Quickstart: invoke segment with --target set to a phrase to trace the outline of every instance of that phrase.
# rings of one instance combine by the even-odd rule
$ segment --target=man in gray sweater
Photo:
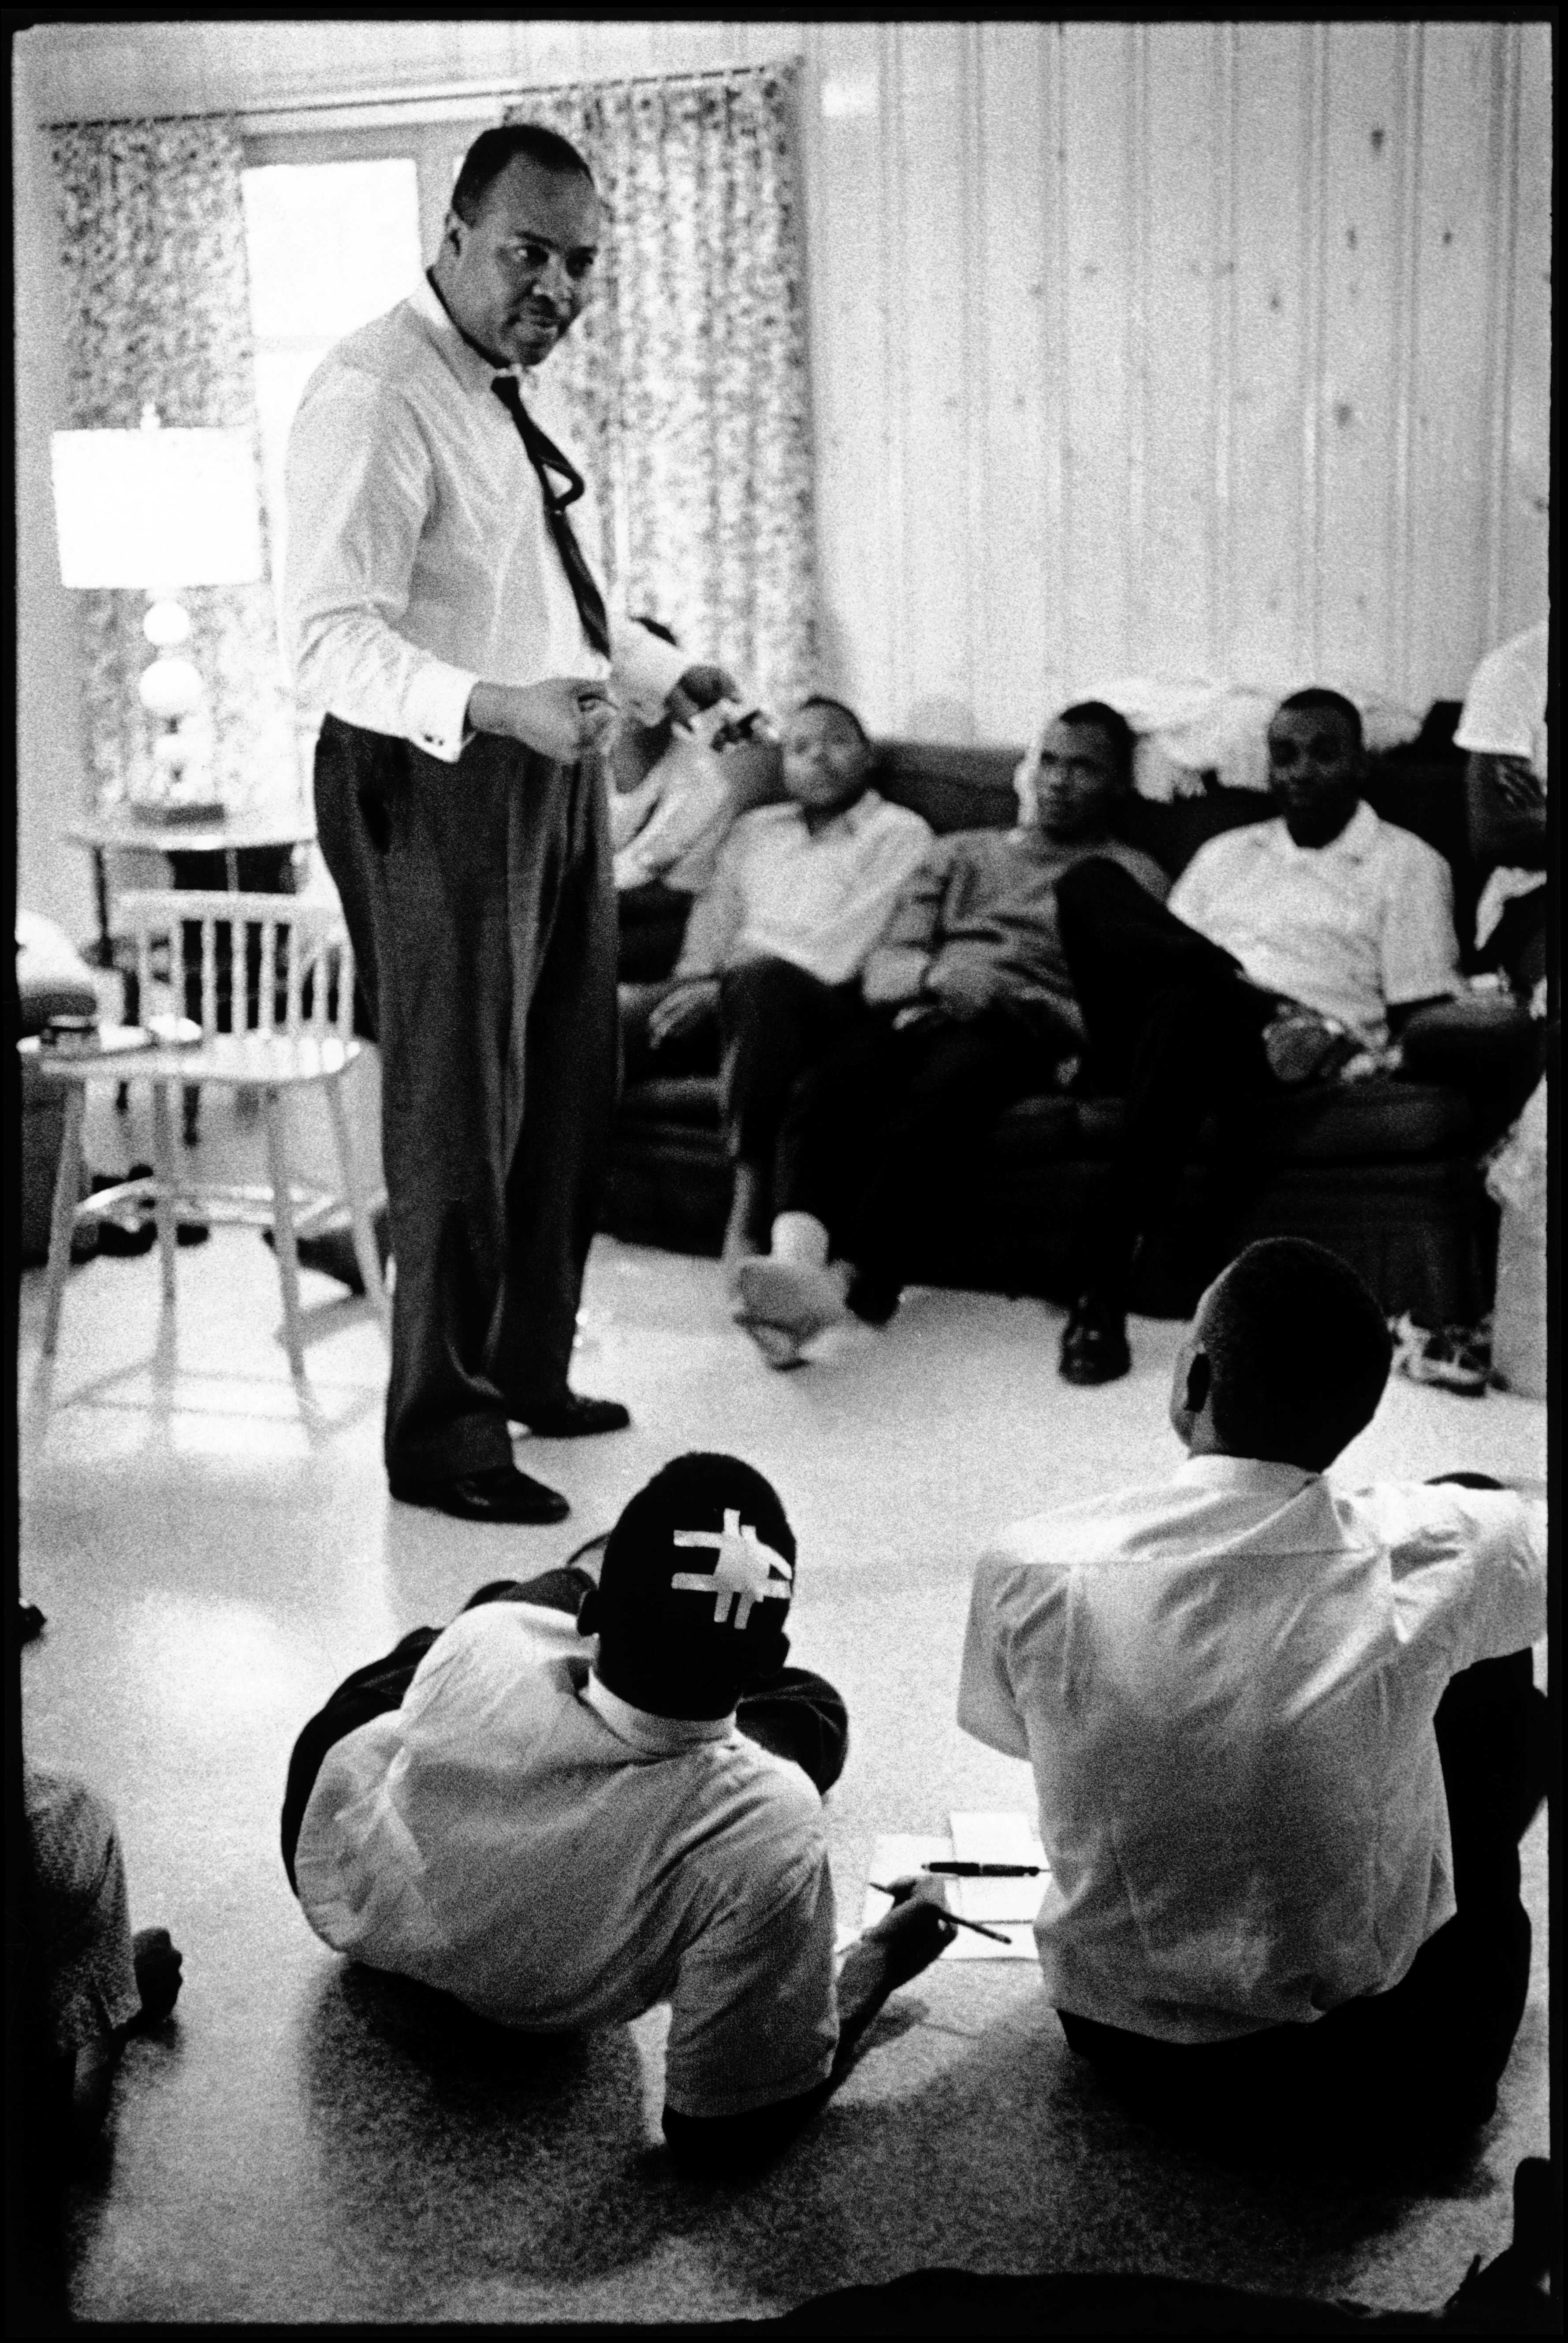
[[[1015,830],[962,831],[939,840],[901,896],[861,978],[865,1000],[880,1012],[797,1086],[777,1143],[770,1252],[739,1265],[742,1322],[773,1365],[793,1366],[812,1337],[849,1312],[881,1324],[898,1305],[909,1255],[912,1209],[959,1178],[976,1141],[1014,1100],[1053,1085],[1059,1066],[1079,1055],[1084,1030],[1059,934],[1056,891],[1062,874],[1090,857],[1109,858],[1161,900],[1170,882],[1155,862],[1111,834],[1116,807],[1131,789],[1132,736],[1122,717],[1098,701],[1072,705],[1044,729],[1032,819]]]

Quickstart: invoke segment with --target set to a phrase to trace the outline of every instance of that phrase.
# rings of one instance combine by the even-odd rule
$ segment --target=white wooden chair
[[[126,893],[118,899],[117,919],[134,950],[141,1016],[146,1018],[166,989],[173,1013],[200,1022],[201,1041],[62,1058],[39,1051],[37,1069],[65,1090],[65,1125],[54,1201],[43,1343],[45,1356],[54,1355],[74,1227],[119,1212],[128,1201],[151,1202],[156,1217],[165,1303],[175,1302],[177,1210],[190,1204],[217,1222],[273,1228],[283,1302],[284,1339],[293,1374],[304,1375],[304,1357],[298,1301],[297,1239],[337,1209],[338,1198],[297,1184],[288,1163],[286,1094],[310,1086],[325,1091],[365,1290],[388,1332],[391,1312],[369,1214],[377,1200],[365,1195],[353,1151],[341,1083],[360,1049],[352,1034],[355,964],[338,905],[285,895],[190,890]],[[191,1083],[216,1085],[260,1099],[270,1179],[266,1186],[221,1185],[191,1176],[176,1166],[172,1092]],[[81,1141],[87,1084],[95,1080],[151,1085],[156,1172],[81,1201]]]

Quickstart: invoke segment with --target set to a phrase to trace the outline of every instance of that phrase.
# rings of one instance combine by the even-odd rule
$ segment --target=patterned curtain
[[[70,427],[135,428],[149,402],[167,427],[256,427],[238,137],[231,124],[170,120],[64,126],[52,133],[52,156],[62,214]],[[181,589],[193,626],[187,653],[206,682],[206,696],[189,721],[193,774],[209,781],[233,810],[293,797],[297,784],[293,716],[281,662],[271,585],[265,579],[252,586]],[[85,697],[95,793],[101,807],[153,780],[153,723],[137,699],[138,678],[155,655],[141,629],[146,596],[134,591],[85,591],[71,598],[81,607]]]
[[[588,160],[606,206],[606,239],[585,313],[550,366],[551,387],[571,407],[578,442],[600,498],[603,568],[627,610],[659,616],[695,656],[722,659],[775,708],[785,708],[815,680],[815,568],[801,227],[793,158],[795,69],[773,65],[700,77],[548,87],[508,107],[507,119],[541,121],[571,138]]]

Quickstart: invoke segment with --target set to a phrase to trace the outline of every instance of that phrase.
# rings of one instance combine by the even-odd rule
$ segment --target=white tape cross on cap
[[[738,1509],[726,1509],[722,1531],[674,1531],[671,1542],[678,1547],[702,1548],[718,1554],[713,1572],[677,1572],[671,1578],[672,1589],[714,1595],[714,1623],[745,1630],[754,1604],[770,1600],[788,1601],[793,1576],[783,1558],[762,1542],[756,1529],[741,1523]]]

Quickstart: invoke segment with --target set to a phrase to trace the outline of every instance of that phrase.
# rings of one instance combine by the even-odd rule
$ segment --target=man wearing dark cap
[[[843,1703],[823,1678],[785,1665],[797,1545],[778,1497],[763,1476],[732,1457],[693,1453],[667,1465],[628,1505],[605,1544],[598,1582],[580,1566],[482,1589],[447,1630],[417,1629],[385,1660],[348,1679],[299,1737],[282,1820],[285,1863],[311,1926],[335,1950],[447,1991],[480,2016],[525,2030],[562,2031],[627,2022],[663,2001],[671,2005],[663,2129],[673,2151],[691,2167],[733,2171],[779,2147],[847,2072],[850,2049],[891,1990],[934,1959],[952,1933],[930,1897],[910,1895],[851,1949],[835,1977],[836,1920],[820,1799],[842,1769],[849,1737]]]

